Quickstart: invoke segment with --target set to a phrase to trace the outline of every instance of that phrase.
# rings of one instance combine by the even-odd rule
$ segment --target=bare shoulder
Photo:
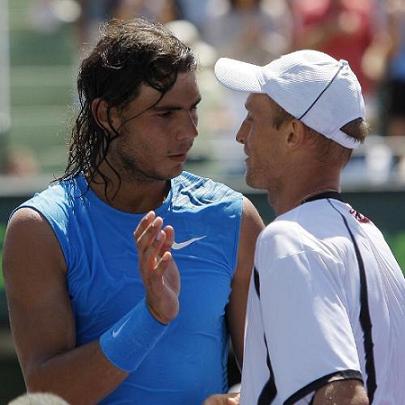
[[[65,267],[62,253],[58,242],[55,235],[46,219],[36,210],[27,207],[16,210],[8,223],[5,237],[4,248],[4,257],[5,271],[7,271],[8,265],[12,265],[16,261],[28,261],[36,258],[39,254],[43,260],[47,256],[52,260],[61,268]]]
[[[37,233],[42,230],[41,233],[46,232],[46,228],[50,228],[48,223],[46,220],[39,212],[32,208],[26,207],[22,207],[24,208],[17,209],[12,215],[7,226],[7,230],[6,237],[16,236],[22,233],[20,236],[23,236],[26,231],[28,237],[31,232]]]
[[[66,267],[63,255],[55,235],[46,219],[38,212],[30,208],[20,208],[11,217],[7,227],[3,250],[3,270],[7,295],[10,303],[15,299],[23,299],[27,301],[35,298],[34,290],[43,298],[47,288],[53,284],[64,284]]]
[[[256,242],[257,239],[260,233],[264,228],[264,224],[256,208],[248,198],[243,197],[243,211],[240,235],[238,261],[239,265],[238,268],[239,272],[245,272],[247,277],[250,277],[250,273],[253,265],[253,260]]]
[[[15,211],[8,222],[6,234],[6,241],[8,244],[13,243],[19,244],[24,239],[35,238],[46,235],[47,227],[49,228],[49,224],[47,222],[39,212],[31,208],[25,207],[26,208],[21,208]]]
[[[263,221],[256,208],[253,204],[248,198],[244,196],[243,199],[243,211],[241,233],[241,238],[248,238],[252,236],[252,235],[256,235],[256,239],[260,232],[264,229],[264,225]]]

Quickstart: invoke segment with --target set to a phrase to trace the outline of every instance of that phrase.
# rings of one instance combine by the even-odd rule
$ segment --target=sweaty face
[[[146,181],[167,180],[180,174],[194,140],[197,135],[197,105],[201,99],[194,72],[179,73],[174,85],[156,105],[161,93],[144,84],[137,98],[130,103],[120,114],[120,127],[118,131],[120,135],[111,143],[108,157],[113,166],[120,174],[123,181]]]
[[[244,150],[247,156],[246,162],[246,183],[252,187],[272,191],[278,188],[283,166],[283,160],[284,152],[282,146],[282,129],[276,129],[273,124],[275,116],[278,112],[277,108],[274,102],[264,94],[251,94],[248,98],[245,105],[248,113],[239,130],[236,139],[244,145]]]

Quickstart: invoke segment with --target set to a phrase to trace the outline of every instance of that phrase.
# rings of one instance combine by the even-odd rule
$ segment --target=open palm
[[[163,323],[168,323],[177,316],[179,308],[178,296],[180,291],[180,276],[178,268],[170,252],[171,247],[174,239],[174,230],[170,225],[162,229],[163,220],[152,212],[144,217],[138,226],[134,233],[139,257],[139,268],[144,284],[146,292],[146,298],[150,312],[158,320]]]

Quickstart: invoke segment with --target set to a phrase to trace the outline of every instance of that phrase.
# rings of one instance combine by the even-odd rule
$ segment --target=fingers
[[[166,235],[164,231],[160,230],[156,235],[156,237],[143,253],[143,259],[140,260],[145,263],[148,268],[154,268],[157,264],[162,255],[161,253],[162,247],[165,243],[166,239]]]
[[[163,219],[156,216],[155,212],[151,211],[142,219],[135,231],[134,234],[138,251],[141,268],[145,270],[147,269],[152,270],[159,267],[157,273],[162,275],[166,267],[167,262],[172,259],[171,255],[166,255],[164,254],[170,250],[174,240],[174,230],[172,226],[167,226],[162,230]]]
[[[163,224],[163,219],[160,217],[156,217],[155,211],[151,211],[143,217],[139,224],[134,232],[134,237],[136,241],[138,249],[144,252],[156,239],[160,240],[160,231]],[[161,251],[161,256],[166,251],[170,249],[174,241],[174,230],[172,226],[168,225],[163,230],[165,234],[165,242],[162,246]]]
[[[150,274],[150,279],[152,279],[161,280],[164,273],[167,269],[169,265],[172,260],[172,256],[170,252],[166,251],[153,267],[153,271]]]
[[[154,212],[149,218],[148,215],[142,219],[134,234],[135,239],[137,244],[138,250],[143,253],[149,248],[156,239],[159,241],[160,237],[161,228],[163,224],[163,219],[160,217],[156,217]]]
[[[226,399],[223,398],[222,395],[215,395],[210,397],[204,401],[203,405],[226,405]]]
[[[166,235],[165,241],[162,245],[160,253],[160,256],[163,256],[164,252],[169,251],[170,251],[171,248],[174,241],[174,231],[173,227],[169,225],[170,226],[166,226],[163,230],[165,233],[165,237]]]
[[[136,229],[134,233],[134,237],[137,241],[146,229],[156,217],[155,211],[151,211],[145,215],[141,220]]]

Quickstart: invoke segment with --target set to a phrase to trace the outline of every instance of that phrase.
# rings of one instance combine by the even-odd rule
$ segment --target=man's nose
[[[198,120],[195,114],[189,112],[185,112],[181,125],[177,133],[177,138],[178,140],[182,140],[186,138],[194,138],[199,135],[198,134],[198,127],[197,129]]]
[[[248,124],[244,121],[243,121],[236,135],[236,141],[242,144],[245,144],[247,135],[248,135],[250,129]]]

